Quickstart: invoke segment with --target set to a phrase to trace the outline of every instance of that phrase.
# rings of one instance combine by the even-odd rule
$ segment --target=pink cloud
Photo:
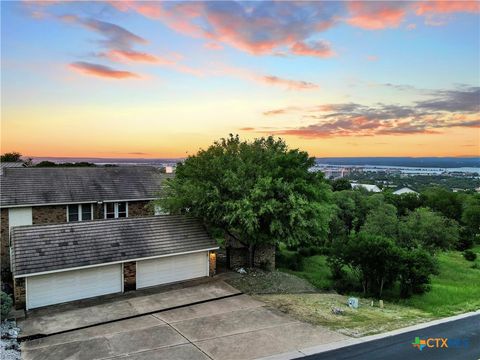
[[[247,3],[228,1],[216,2],[174,2],[152,3],[146,10],[143,6],[151,3],[139,2],[129,2],[119,5],[115,1],[111,4],[121,11],[135,11],[149,17],[158,19],[171,28],[183,34],[197,38],[203,38],[212,42],[220,42],[254,55],[273,55],[283,50],[295,47],[299,55],[318,56],[324,57],[331,56],[330,50],[313,46],[301,45],[309,38],[319,32],[327,29],[334,24],[335,11],[336,5],[325,2],[307,2],[303,3],[289,2]]]
[[[346,4],[351,17],[346,20],[350,25],[369,30],[375,30],[398,27],[406,15],[405,5],[408,5],[408,2],[403,3],[399,2],[377,1],[373,2],[357,1],[351,1]]]
[[[335,52],[331,48],[330,43],[323,41],[318,41],[316,42],[312,42],[308,43],[302,42],[296,42],[290,49],[293,54],[298,55],[307,56],[311,56],[325,58],[331,57],[335,55]]]
[[[85,62],[74,62],[69,65],[71,69],[82,74],[104,78],[117,79],[135,78],[139,78],[140,76],[134,73],[127,71],[117,70],[107,66]]]
[[[204,47],[211,50],[222,50],[223,48],[224,47],[217,42],[208,42],[204,44]]]
[[[442,14],[459,12],[476,13],[480,12],[480,2],[476,1],[456,1],[434,0],[424,1],[420,2],[415,5],[417,15],[424,15],[430,13],[444,13]]]
[[[140,62],[153,63],[157,63],[161,62],[159,58],[153,55],[146,53],[124,50],[111,50],[107,52],[106,56],[110,59],[114,61],[129,60],[129,61]]]
[[[378,61],[378,56],[372,55],[368,55],[367,58],[367,60],[373,62]]]
[[[258,79],[261,82],[271,85],[277,85],[282,86],[288,89],[295,90],[305,90],[318,88],[318,85],[311,82],[295,80],[286,79],[275,76],[267,75],[259,76]]]

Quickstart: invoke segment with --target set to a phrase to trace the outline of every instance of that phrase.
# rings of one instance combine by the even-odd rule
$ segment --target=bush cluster
[[[11,296],[2,291],[0,293],[0,302],[1,302],[0,306],[0,310],[1,320],[5,319],[8,315],[12,307],[13,303]]]
[[[471,250],[465,250],[463,253],[463,257],[468,261],[472,261],[472,262],[476,260],[477,256],[477,254]]]

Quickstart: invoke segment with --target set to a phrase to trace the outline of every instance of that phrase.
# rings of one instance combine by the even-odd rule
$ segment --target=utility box
[[[348,299],[348,306],[352,308],[357,309],[359,305],[359,303],[358,298],[353,298],[353,297]]]

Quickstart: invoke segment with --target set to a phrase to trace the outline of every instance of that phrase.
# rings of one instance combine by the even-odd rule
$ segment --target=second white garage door
[[[26,281],[26,285],[27,309],[93,297],[122,291],[122,268],[121,264],[116,264],[107,266],[95,267],[85,269],[68,271],[36,276],[28,277]]]
[[[136,283],[137,289],[152,286],[176,282],[201,277],[208,276],[208,251],[183,255],[178,255],[153,259],[140,261],[137,262],[136,277]]]

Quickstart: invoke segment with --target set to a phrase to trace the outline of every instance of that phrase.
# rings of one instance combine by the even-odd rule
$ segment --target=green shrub
[[[415,248],[413,249],[403,249],[399,252],[398,265],[398,276],[400,284],[400,296],[405,298],[409,297],[413,294],[420,294],[430,290],[430,276],[433,274],[438,274],[438,265],[436,259],[426,250],[419,248]]]
[[[288,252],[284,251],[282,252],[278,252],[276,255],[276,266],[280,268],[284,268],[289,269],[295,271],[299,271],[303,270],[303,262],[302,257],[299,253],[295,252]]]
[[[2,320],[6,318],[8,315],[12,307],[13,301],[10,295],[9,295],[2,291],[1,293],[0,291],[1,310],[0,312],[1,318]]]
[[[322,255],[324,254],[326,250],[322,247],[318,246],[308,246],[310,247],[305,247],[299,248],[298,253],[303,257],[309,257],[317,255]]]
[[[468,261],[475,261],[477,257],[477,254],[471,250],[465,250],[463,253],[463,257]]]

